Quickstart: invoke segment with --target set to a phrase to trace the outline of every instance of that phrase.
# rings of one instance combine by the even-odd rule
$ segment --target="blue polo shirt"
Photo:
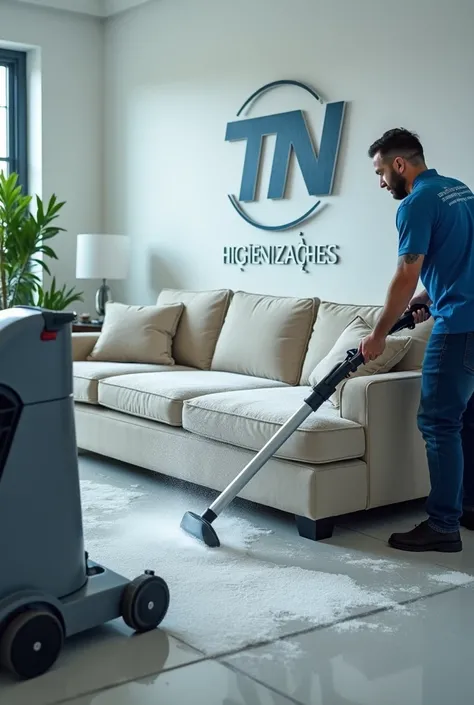
[[[442,176],[433,168],[423,172],[415,179],[412,192],[403,200],[398,209],[396,221],[399,237],[399,256],[407,254],[421,254],[425,256],[421,273],[421,280],[432,302],[431,312],[435,320],[433,333],[451,333],[474,332],[474,193],[460,180]]]

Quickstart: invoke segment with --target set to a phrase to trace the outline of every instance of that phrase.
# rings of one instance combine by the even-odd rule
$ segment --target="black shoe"
[[[463,514],[460,520],[460,525],[470,530],[474,530],[474,511],[472,510],[464,510]]]
[[[462,549],[462,543],[459,531],[448,533],[437,532],[429,526],[428,520],[415,527],[412,531],[405,533],[396,533],[391,536],[389,540],[389,545],[396,549],[415,552],[431,551],[448,552],[460,552]]]

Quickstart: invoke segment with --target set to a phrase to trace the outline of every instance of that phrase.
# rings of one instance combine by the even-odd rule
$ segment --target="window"
[[[0,170],[8,175],[15,171],[19,176],[19,184],[27,194],[27,131],[26,108],[26,53],[13,51],[0,48]]]

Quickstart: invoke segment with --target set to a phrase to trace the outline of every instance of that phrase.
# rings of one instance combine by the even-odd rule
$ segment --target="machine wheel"
[[[136,632],[145,632],[156,628],[164,618],[168,610],[170,598],[168,586],[164,580],[150,572],[136,578],[125,587],[122,598],[121,613],[126,624]]]
[[[0,659],[2,666],[22,679],[30,679],[41,675],[50,669],[56,661],[61,651],[64,641],[64,631],[61,622],[55,614],[45,609],[31,609],[17,614],[7,626],[1,637],[0,644]]]

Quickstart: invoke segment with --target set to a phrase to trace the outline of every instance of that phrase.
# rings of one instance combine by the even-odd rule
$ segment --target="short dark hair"
[[[395,128],[387,131],[369,147],[368,155],[371,159],[379,152],[383,160],[387,156],[403,156],[409,161],[415,162],[424,161],[424,151],[418,135],[403,128]]]

